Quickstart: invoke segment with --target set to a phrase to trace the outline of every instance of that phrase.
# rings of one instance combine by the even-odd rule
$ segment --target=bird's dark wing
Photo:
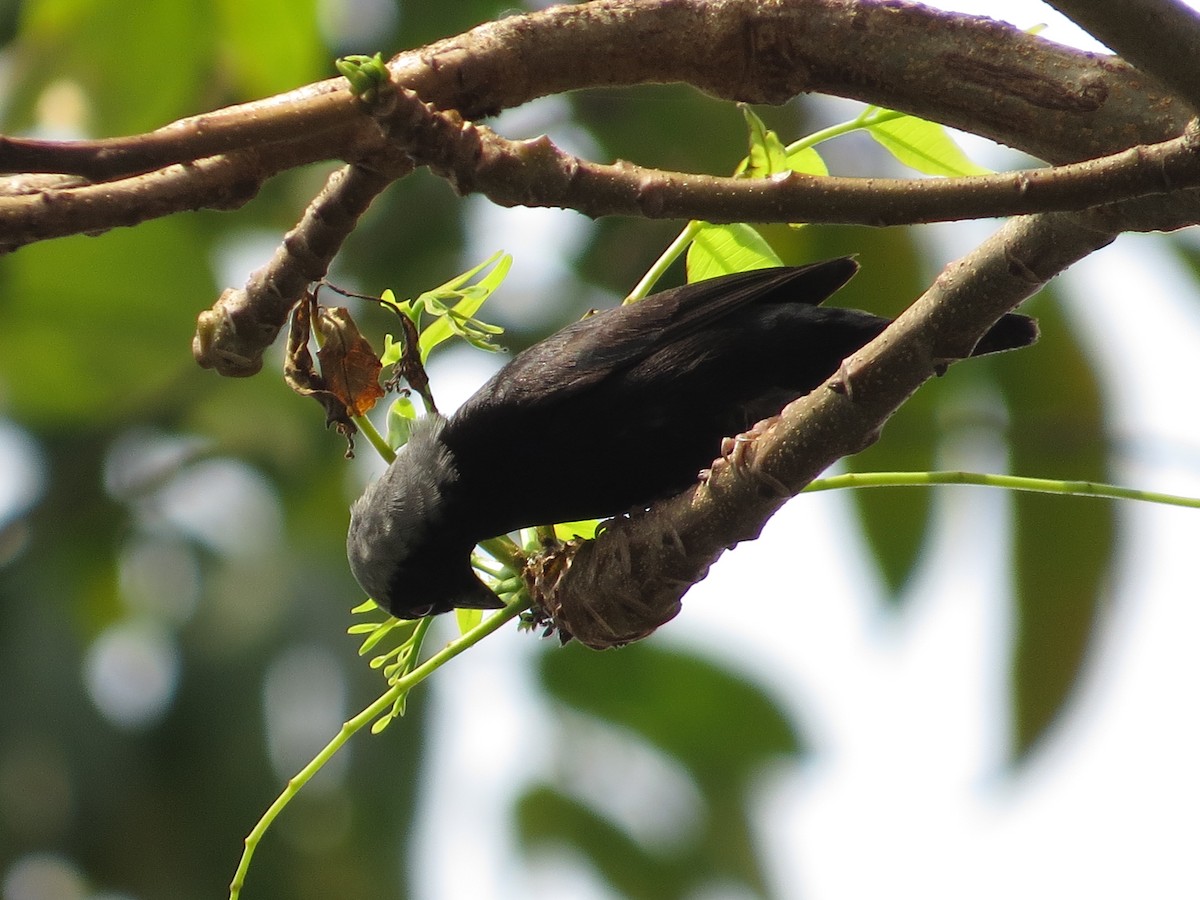
[[[849,280],[859,267],[852,258],[844,257],[799,267],[779,267],[732,274],[655,293],[640,302],[608,310],[573,324],[516,357],[465,404],[455,418],[486,414],[487,408],[562,401],[621,373],[746,305],[756,302],[820,304]]]

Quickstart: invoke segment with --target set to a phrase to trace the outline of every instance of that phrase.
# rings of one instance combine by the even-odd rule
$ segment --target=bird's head
[[[499,608],[504,604],[473,575],[468,561],[473,541],[464,539],[455,525],[453,487],[458,478],[452,454],[440,438],[446,420],[432,414],[415,422],[408,442],[380,478],[369,485],[352,507],[346,547],[351,570],[366,594],[398,618],[414,619],[456,608]]]

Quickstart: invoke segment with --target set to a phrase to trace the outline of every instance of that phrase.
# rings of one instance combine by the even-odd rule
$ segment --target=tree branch
[[[191,351],[198,364],[226,376],[242,377],[255,375],[261,369],[263,352],[273,343],[291,311],[311,283],[324,277],[333,259],[371,203],[391,182],[412,172],[414,162],[400,150],[400,142],[392,141],[366,161],[349,165],[334,173],[296,226],[285,237],[268,264],[253,272],[243,288],[225,290],[211,309],[200,312]],[[377,130],[390,137],[395,125],[389,114],[393,113],[396,94],[381,84],[370,101],[360,97],[357,102],[375,121]]]
[[[59,173],[79,175],[93,181],[108,181],[213,156],[249,149],[277,148],[286,159],[313,161],[335,158],[346,142],[347,125],[353,125],[355,107],[345,86],[336,80],[319,83],[267,99],[182,119],[143,135],[74,141],[53,141],[0,136],[0,173]],[[296,151],[296,144],[309,149]]]
[[[1200,134],[1192,124],[1181,137],[1147,147],[1134,147],[1109,156],[1063,166],[959,178],[917,179],[859,178],[805,175],[793,172],[766,179],[734,178],[660,171],[625,162],[605,166],[565,154],[545,136],[525,141],[509,141],[487,128],[437,111],[403,88],[399,98],[405,121],[391,131],[409,156],[449,180],[460,194],[480,192],[499,205],[571,208],[590,216],[625,215],[653,218],[701,219],[713,222],[794,222],[883,226],[1085,209],[1104,204],[1200,185]]]
[[[394,80],[440,109],[454,109],[472,120],[545,96],[580,89],[671,82],[686,82],[721,98],[780,103],[802,92],[828,93],[901,110],[993,138],[1054,163],[1109,155],[1135,143],[1153,143],[1178,134],[1191,114],[1185,105],[1120,60],[1068,49],[994,21],[897,3],[847,3],[842,0],[790,0],[768,4],[755,0],[600,0],[502,19],[395,57],[388,63]],[[264,100],[184,119],[144,136],[66,143],[9,139],[0,141],[0,171],[57,172],[107,179],[257,146],[308,160],[360,157],[381,149],[382,137],[364,126],[344,80],[338,77]]]
[[[1200,13],[1175,0],[1047,0],[1049,5],[1056,8],[1140,70],[1153,77],[1191,106],[1194,111],[1200,111],[1200,69],[1196,64],[1200,57]]]
[[[269,263],[252,273],[244,288],[225,290],[212,308],[199,314],[191,351],[198,364],[227,376],[250,377],[262,369],[264,351],[273,343],[296,302],[311,283],[325,277],[330,263],[374,198],[396,178],[395,173],[349,165],[335,172],[296,226],[286,236]]]

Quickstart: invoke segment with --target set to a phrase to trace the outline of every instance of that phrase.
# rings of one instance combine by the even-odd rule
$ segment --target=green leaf
[[[259,0],[249,3],[238,0],[217,0],[216,11],[233,78],[238,90],[246,97],[264,97],[302,86],[328,74],[328,54],[318,28],[315,0]]]
[[[915,117],[906,115],[871,124],[868,129],[869,134],[901,163],[922,173],[943,176],[960,176],[990,174],[989,170],[974,163],[967,157],[942,125]]]
[[[209,383],[213,379],[197,368],[186,346],[195,325],[196,310],[208,305],[216,294],[205,254],[206,241],[196,219],[174,218],[144,223],[136,229],[118,229],[97,237],[72,237],[33,245],[5,259],[4,327],[0,329],[0,353],[7,375],[4,387],[7,412],[30,422],[54,422],[62,429],[114,423],[137,409],[139,417],[157,406],[176,405],[182,388]]]
[[[858,512],[858,521],[888,593],[887,598],[893,605],[905,599],[904,589],[916,568],[929,533],[934,494],[932,490],[881,489],[869,491],[853,491],[850,498]],[[929,471],[936,467],[938,435],[939,384],[923,386],[888,422],[879,441],[848,460],[847,469],[856,472],[885,471]]]
[[[483,616],[483,610],[478,609],[456,608],[455,611],[456,621],[461,635],[464,634],[477,626],[482,622]]]
[[[725,785],[731,780],[747,783],[767,760],[802,753],[803,743],[794,726],[762,688],[698,656],[675,649],[668,650],[643,642],[604,655],[574,647],[541,656],[539,673],[545,690],[552,696],[574,708],[632,730],[684,765],[702,785]]]
[[[762,236],[751,226],[743,224],[717,225],[705,224],[696,234],[687,252],[687,277],[689,282],[701,281],[721,275],[782,265],[778,256]]]
[[[1020,493],[1013,498],[1016,623],[1011,665],[1013,756],[1022,761],[1070,701],[1094,634],[1097,614],[1108,581],[1118,539],[1116,504],[1111,502]],[[1097,375],[1050,291],[1044,289],[1033,306],[1047,340],[1021,352],[1021,365],[996,368],[1010,405],[1011,470],[1018,474],[1108,481],[1109,440],[1105,428],[1103,393]]]
[[[55,0],[22,5],[21,42],[15,46],[26,59],[12,69],[21,79],[16,86],[15,118],[23,125],[28,122],[43,91],[52,84],[73,86],[83,92],[84,129],[90,134],[130,134],[153,129],[182,116],[195,113],[211,82],[207,68],[216,35],[213,20],[199,4],[154,2],[138,4],[136,15],[130,15],[130,6],[120,0]]]
[[[767,895],[760,847],[748,816],[756,784],[765,767],[784,757],[802,755],[805,744],[790,720],[762,688],[698,656],[641,642],[603,655],[573,647],[541,656],[539,674],[544,690],[561,703],[616,729],[617,734],[649,743],[690,776],[707,808],[694,835],[680,835],[683,844],[659,860],[660,872],[669,875],[675,887],[630,894],[649,898],[693,896],[696,888],[708,882],[735,882],[757,896]],[[608,873],[611,855],[631,852],[627,837],[599,833],[610,826],[591,813],[584,817],[570,816],[564,826],[585,825],[593,834],[575,848]],[[568,716],[556,748],[561,753],[587,753],[586,740],[594,725],[575,733]],[[667,871],[673,861],[679,868]]]
[[[398,449],[407,443],[410,434],[411,428],[417,417],[417,411],[410,397],[402,395],[396,398],[389,408],[387,416],[387,434],[386,439],[389,446],[394,449]]]
[[[504,280],[512,264],[512,255],[498,252],[480,264],[440,286],[421,295],[415,304],[438,316],[420,335],[421,358],[423,363],[435,347],[456,334],[482,349],[497,349],[489,341],[489,336],[502,333],[502,329],[477,320],[473,316]],[[491,266],[492,270],[474,286],[466,284],[476,275]]]
[[[596,519],[554,524],[555,535],[561,540],[568,541],[576,538],[591,539],[595,537],[599,525],[602,520]]]
[[[735,175],[743,175],[749,177],[765,177],[787,170],[787,151],[775,132],[769,130],[757,115],[749,106],[742,104],[740,107],[748,127],[749,152],[748,157],[741,162],[735,171]]]
[[[800,147],[787,153],[786,162],[786,168],[798,173],[816,176],[825,176],[829,174],[828,168],[821,154],[813,147]]]
[[[690,858],[680,859],[678,854],[656,852],[639,844],[625,832],[580,802],[547,785],[537,785],[527,790],[519,799],[515,812],[517,831],[521,844],[527,853],[545,847],[567,845],[588,859],[607,883],[623,897],[650,900],[669,900],[682,897],[684,890],[694,884],[698,873]]]

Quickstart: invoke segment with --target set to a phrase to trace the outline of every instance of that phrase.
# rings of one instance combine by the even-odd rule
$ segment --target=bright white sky
[[[824,900],[889,897],[956,898],[1200,896],[1196,849],[1200,844],[1200,725],[1194,693],[1200,684],[1199,621],[1194,555],[1200,539],[1200,513],[1131,503],[1121,506],[1129,540],[1115,566],[1108,616],[1078,699],[1020,778],[1004,773],[1005,648],[1011,616],[1001,589],[1005,556],[1004,496],[980,489],[949,489],[939,495],[937,544],[901,618],[881,618],[872,573],[864,572],[845,498],[825,494],[797,499],[773,520],[760,540],[726,555],[686,599],[684,613],[654,640],[702,648],[767,683],[806,727],[817,748],[811,764],[764,778],[759,815],[780,896]],[[462,658],[437,678],[440,763],[426,795],[433,814],[415,852],[439,860],[419,881],[421,898],[603,897],[607,895],[571,859],[550,859],[529,873],[493,835],[507,827],[515,770],[535,777],[549,713],[519,691],[528,677],[528,641],[498,638]],[[1123,484],[1200,496],[1200,424],[1177,415],[1194,407],[1200,304],[1154,237],[1127,236],[1066,276],[1074,316],[1083,321],[1119,409],[1115,428],[1153,450],[1132,457],[1117,475]],[[516,253],[515,278],[554,277],[518,271],[547,247],[569,245],[570,220],[550,213],[481,210],[476,240],[484,255],[499,245]],[[1047,38],[1095,49],[1094,43],[1042,3],[977,1],[932,5],[1005,18],[1022,28],[1048,22]],[[655,804],[624,803],[612,793],[618,773],[592,772],[579,791],[652,834]],[[937,229],[950,260],[994,228],[984,223]],[[672,781],[638,756],[647,788]],[[735,598],[746,598],[746,616],[733,618],[723,612]],[[804,594],[790,581],[793,567],[804,568]],[[659,789],[655,802],[671,803],[670,787]],[[463,842],[464,834],[488,834],[488,839]]]

